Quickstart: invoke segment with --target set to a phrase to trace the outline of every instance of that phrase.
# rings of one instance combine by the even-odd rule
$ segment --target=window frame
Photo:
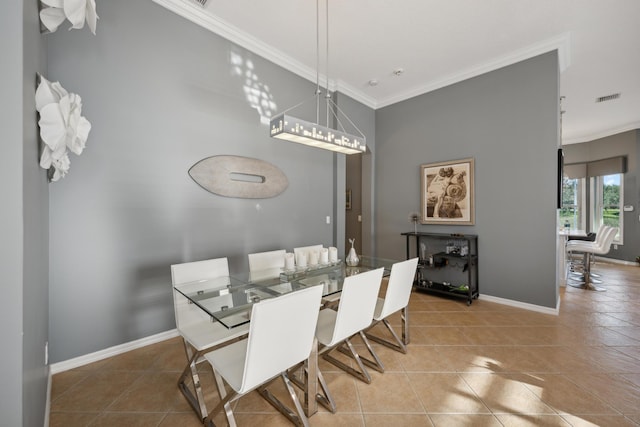
[[[575,195],[577,196],[576,204],[566,205],[564,199],[562,201],[562,209],[575,208],[577,212],[575,216],[577,219],[575,224],[570,228],[574,228],[577,230],[586,230],[587,222],[587,200],[586,196],[587,192],[586,186],[587,178],[569,178],[565,177],[563,181],[563,189],[567,181],[576,181]]]
[[[612,243],[618,245],[624,245],[624,218],[623,214],[624,200],[624,173],[615,173],[607,175],[591,177],[590,182],[590,209],[592,229],[596,230],[604,221],[603,212],[604,214],[604,182],[606,177],[614,175],[618,175],[619,179],[619,213],[618,226],[619,230]]]

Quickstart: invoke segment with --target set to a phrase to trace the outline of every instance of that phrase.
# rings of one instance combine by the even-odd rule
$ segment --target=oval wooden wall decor
[[[280,169],[272,164],[262,160],[247,157],[222,155],[205,158],[199,161],[188,170],[189,174],[195,182],[209,192],[222,196],[228,197],[257,199],[274,197],[283,192],[288,186],[288,179]]]

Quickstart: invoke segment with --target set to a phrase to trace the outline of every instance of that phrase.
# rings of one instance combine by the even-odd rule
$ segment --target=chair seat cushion
[[[225,342],[239,337],[248,333],[249,325],[244,325],[229,329],[217,322],[213,322],[205,320],[185,325],[181,325],[179,329],[180,335],[194,348],[198,351],[202,351],[208,348],[216,346]]]
[[[586,235],[587,236],[575,235],[569,235],[568,238],[569,241],[591,241],[591,242],[595,241],[596,237],[596,233],[591,232]]]
[[[244,339],[212,352],[205,354],[204,356],[212,366],[215,371],[222,376],[225,380],[236,392],[243,393],[242,389],[242,384],[248,340]]]
[[[384,304],[384,299],[382,298],[378,298],[377,300],[375,309],[374,314],[374,320],[378,321],[382,319],[381,314],[382,316],[382,311]]]
[[[597,244],[593,242],[579,241],[571,241],[567,243],[566,248],[571,251],[590,252],[594,251],[598,248]]]
[[[316,335],[318,342],[326,346],[331,346],[336,344],[332,342],[337,316],[337,311],[330,309],[324,309],[319,312],[318,321],[316,329]]]

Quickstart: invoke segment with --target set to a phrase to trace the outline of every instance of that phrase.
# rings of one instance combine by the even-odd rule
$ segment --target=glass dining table
[[[175,285],[176,290],[201,309],[215,321],[230,329],[249,323],[252,305],[265,299],[272,298],[311,286],[323,285],[323,298],[339,293],[346,277],[382,267],[384,268],[384,276],[389,276],[392,265],[398,261],[386,259],[362,256],[358,266],[351,267],[340,261],[334,263],[290,270],[280,268],[238,273],[212,279],[206,279]],[[317,412],[317,402],[315,398],[317,391],[317,343],[315,343],[312,352],[306,364],[308,382],[307,380],[303,405],[306,415],[310,416]],[[404,308],[402,317],[403,339],[407,345],[409,341],[408,326],[408,309]]]

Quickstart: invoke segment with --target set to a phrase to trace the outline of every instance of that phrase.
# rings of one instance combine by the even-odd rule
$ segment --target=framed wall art
[[[421,165],[421,224],[475,225],[474,207],[474,158],[468,158],[459,160],[427,164]]]

